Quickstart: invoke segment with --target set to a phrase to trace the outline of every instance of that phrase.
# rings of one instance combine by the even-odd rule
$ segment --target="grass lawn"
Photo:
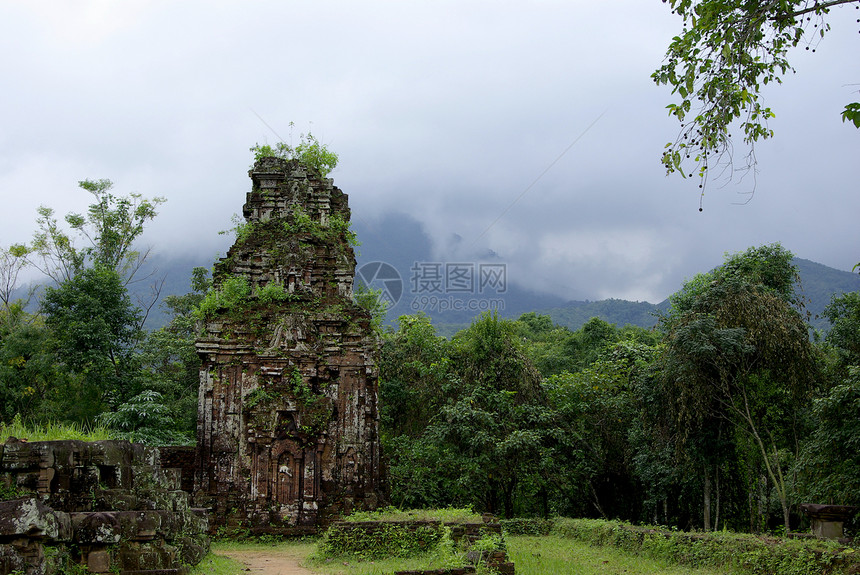
[[[724,571],[679,567],[646,558],[630,555],[613,548],[595,547],[570,539],[553,536],[536,537],[524,536],[508,536],[506,540],[510,559],[514,561],[517,573],[521,575],[609,575],[725,575]],[[314,541],[291,541],[265,544],[228,542],[222,541],[213,544],[212,551],[201,564],[193,569],[190,575],[239,575],[244,573],[244,565],[218,554],[231,549],[245,551],[266,552],[293,557],[299,560],[302,566],[319,575],[379,575],[390,574],[397,570],[436,568],[428,558],[418,559],[391,559],[371,562],[346,559],[318,563],[309,558],[317,548]]]
[[[550,535],[541,537],[531,536],[506,536],[509,558],[514,562],[517,574],[526,575],[606,575],[610,574],[625,575],[723,575],[727,572],[710,569],[698,569],[673,565],[638,556],[627,554],[617,549],[609,547],[596,547],[574,540]]]
[[[199,565],[194,567],[188,575],[247,575],[243,564],[223,555],[232,550],[244,553],[252,552],[262,554],[270,553],[274,555],[296,559],[301,566],[319,575],[390,575],[398,570],[425,569],[434,569],[444,566],[439,558],[431,555],[404,559],[395,558],[371,561],[364,561],[351,558],[342,558],[318,561],[313,558],[313,554],[316,550],[316,542],[311,540],[292,540],[276,543],[249,543],[230,541],[220,541],[212,544],[211,552]]]
[[[191,568],[188,575],[238,575],[244,571],[244,565],[225,556],[218,553],[218,545],[213,543],[210,553],[206,555],[199,564]]]

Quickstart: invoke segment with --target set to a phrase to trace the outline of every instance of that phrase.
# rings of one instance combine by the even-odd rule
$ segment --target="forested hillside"
[[[669,299],[657,304],[616,299],[565,302],[555,296],[540,294],[510,286],[505,296],[505,309],[499,312],[500,317],[513,318],[532,311],[551,317],[554,323],[576,331],[594,316],[620,326],[629,325],[651,328],[657,324],[659,313],[668,310]],[[821,314],[834,295],[860,290],[860,275],[835,269],[809,260],[794,257],[793,262],[798,268],[805,305],[811,316],[810,321],[813,327],[826,331],[830,324]],[[142,282],[130,286],[134,301],[146,301],[150,296],[153,281],[165,279],[161,295],[182,295],[188,291],[191,271],[196,266],[209,267],[212,263],[209,259],[192,257],[172,258],[155,254],[146,270],[152,272],[152,281]],[[466,327],[479,312],[471,311],[427,312],[441,335],[449,336]],[[170,318],[164,307],[156,306],[150,312],[146,325],[147,329],[156,329],[166,324]],[[412,313],[408,306],[401,305],[387,311],[387,322],[392,325],[397,316]],[[361,259],[366,260],[374,257],[373,253]]]
[[[438,337],[428,316],[403,316],[396,331],[385,335],[380,375],[383,443],[389,461],[393,503],[404,506],[470,505],[510,516],[554,514],[614,518],[692,528],[756,531],[797,526],[799,502],[860,503],[860,459],[844,447],[860,438],[856,405],[860,396],[860,300],[856,292],[843,296],[825,311],[836,327],[823,342],[812,344],[795,286],[796,270],[791,255],[777,244],[729,256],[721,267],[688,280],[671,299],[655,330],[632,326],[621,328],[594,317],[577,330],[555,324],[549,316],[530,312],[513,321],[486,314],[449,340]]]

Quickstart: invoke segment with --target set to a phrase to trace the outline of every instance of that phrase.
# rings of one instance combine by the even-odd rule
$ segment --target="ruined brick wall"
[[[180,483],[181,489],[191,494],[193,490],[196,450],[196,446],[159,446],[158,449],[160,457],[161,466],[166,469],[174,469],[179,470],[180,476]]]
[[[247,222],[237,230],[237,241],[215,268],[214,288],[224,295],[205,320],[204,334],[196,344],[202,361],[198,411],[198,447],[195,477],[195,502],[212,509],[212,524],[260,532],[288,532],[292,528],[315,526],[328,517],[356,508],[375,508],[383,496],[379,462],[376,359],[378,342],[370,327],[369,315],[351,301],[355,259],[349,239],[347,195],[297,161],[263,158],[249,172],[253,185],[242,211]],[[248,288],[239,299],[227,295]]]
[[[157,448],[120,441],[57,441],[27,442],[11,440],[0,446],[0,482],[7,492],[14,491],[26,496],[14,500],[0,501],[0,575],[17,572],[33,575],[76,572],[83,568],[90,573],[125,573],[161,575],[179,574],[200,561],[208,550],[207,513],[189,508],[190,495],[179,488],[180,471],[161,467]]]

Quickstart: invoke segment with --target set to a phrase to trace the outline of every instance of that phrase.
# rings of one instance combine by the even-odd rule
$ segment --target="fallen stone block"
[[[71,514],[72,527],[74,532],[74,539],[75,543],[98,544],[107,545],[117,543],[121,540],[122,530],[116,512],[78,512]]]
[[[59,541],[68,541],[71,533],[69,515],[65,513],[56,511],[35,498],[24,498],[8,501],[0,501],[0,536],[4,537],[23,536]]]

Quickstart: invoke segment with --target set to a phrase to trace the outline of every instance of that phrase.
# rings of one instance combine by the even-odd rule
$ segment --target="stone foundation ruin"
[[[370,326],[370,315],[352,301],[355,258],[350,242],[348,197],[332,184],[296,160],[261,158],[249,173],[254,185],[242,210],[246,222],[237,225],[237,241],[215,267],[212,291],[202,306],[206,315],[204,334],[196,344],[202,362],[198,409],[198,440],[195,467],[195,504],[212,509],[212,526],[253,533],[293,533],[312,528],[354,508],[374,509],[383,498],[378,431],[376,356],[379,344]]]
[[[180,470],[161,468],[158,448],[120,441],[55,441],[25,442],[12,439],[0,445],[0,481],[3,487],[26,493],[26,497],[0,502],[0,574],[19,573],[30,575],[83,572],[146,575],[178,575],[201,560],[209,548],[206,510],[189,508],[190,495],[180,489]]]

